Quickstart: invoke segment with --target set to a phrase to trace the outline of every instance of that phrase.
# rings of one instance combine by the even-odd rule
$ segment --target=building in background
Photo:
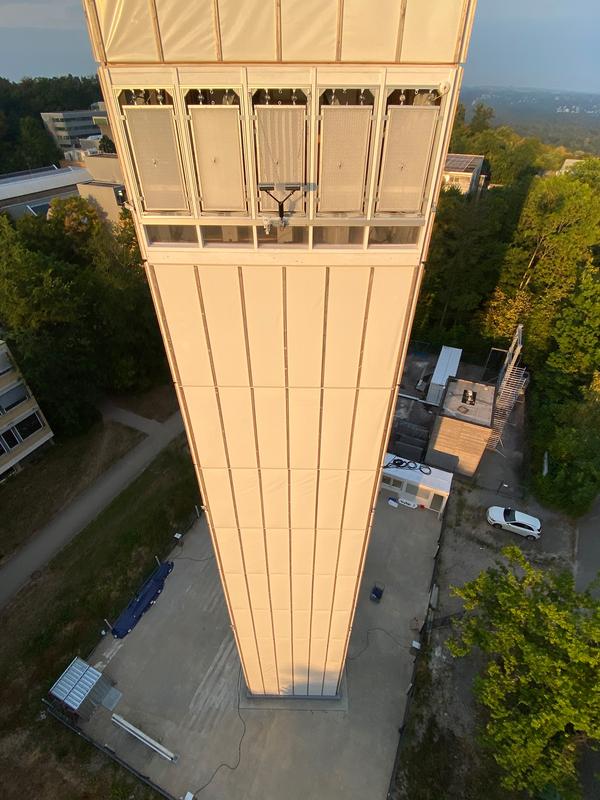
[[[556,174],[565,174],[571,172],[575,166],[579,163],[581,163],[582,159],[566,158],[561,167]]]
[[[84,162],[91,179],[76,185],[80,196],[97,204],[110,222],[114,223],[118,222],[121,210],[126,200],[123,176],[117,154],[87,153]]]
[[[488,176],[483,173],[484,155],[453,154],[449,153],[446,158],[443,175],[443,188],[449,188],[453,187],[459,189],[462,194],[479,195],[485,186]]]
[[[41,112],[41,118],[46,128],[53,138],[60,149],[67,150],[78,147],[80,139],[84,139],[93,136],[101,136],[102,132],[93,118],[106,118],[104,103],[93,103],[89,110],[83,110],[48,112]]]
[[[283,2],[212,0],[191,4],[182,0],[133,0],[125,4],[86,0],[85,9],[109,118],[188,435],[246,684],[253,695],[336,696],[339,690],[395,402],[444,167],[475,5],[471,0],[414,0],[372,3],[367,0]]]
[[[0,339],[0,481],[21,467],[25,459],[40,447],[52,439],[53,433],[23,377],[16,366],[7,344]]]
[[[46,216],[51,200],[58,197],[64,198],[78,195],[78,185],[91,180],[91,175],[86,169],[74,167],[59,168],[51,166],[32,170],[0,175],[0,212],[7,212],[14,220],[25,215]]]

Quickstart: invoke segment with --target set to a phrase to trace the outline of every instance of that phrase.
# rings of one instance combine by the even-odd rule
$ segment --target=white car
[[[494,506],[487,509],[487,520],[489,524],[495,528],[502,529],[518,534],[530,540],[535,540],[540,538],[541,532],[541,524],[540,520],[532,516],[510,508]]]

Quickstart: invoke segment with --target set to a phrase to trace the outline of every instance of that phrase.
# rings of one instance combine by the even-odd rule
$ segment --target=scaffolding
[[[519,323],[513,337],[510,348],[506,352],[506,356],[496,384],[497,392],[492,425],[492,432],[486,448],[495,451],[501,445],[503,430],[527,381],[527,372],[525,368],[519,365],[520,356],[522,348],[522,336],[523,326]]]

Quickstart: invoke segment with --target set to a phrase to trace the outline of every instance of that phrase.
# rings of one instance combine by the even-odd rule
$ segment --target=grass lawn
[[[96,480],[101,474],[145,437],[142,433],[113,421],[97,422],[87,433],[47,447],[36,461],[28,464],[22,470],[0,486],[0,564],[79,494]]]
[[[527,800],[522,794],[507,790],[500,785],[501,771],[492,758],[478,743],[476,736],[460,736],[452,729],[454,721],[434,707],[433,697],[443,701],[445,687],[431,675],[426,654],[418,662],[415,677],[412,703],[400,747],[397,769],[392,781],[391,800]]]
[[[199,500],[195,475],[182,436],[161,453],[149,467],[45,568],[39,578],[22,591],[1,613],[0,662],[0,767],[3,800],[16,800],[27,796],[42,800],[146,800],[155,795],[52,718],[40,719],[41,698],[76,654],[85,658],[98,640],[104,617],[114,618],[153,567],[155,554],[163,558],[172,547],[172,533],[186,521]]]
[[[155,387],[148,391],[140,394],[118,395],[111,398],[115,405],[147,418],[163,422],[180,408],[172,383]]]

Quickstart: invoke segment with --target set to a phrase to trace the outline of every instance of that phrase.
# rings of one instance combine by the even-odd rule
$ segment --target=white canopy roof
[[[450,491],[453,477],[452,473],[441,470],[434,467],[426,467],[432,474],[425,474],[418,469],[421,465],[416,462],[409,462],[418,464],[414,470],[407,467],[384,467],[383,474],[393,478],[406,481],[435,491],[439,491],[447,495]],[[390,453],[386,453],[383,464],[385,465],[392,461],[396,456]]]

